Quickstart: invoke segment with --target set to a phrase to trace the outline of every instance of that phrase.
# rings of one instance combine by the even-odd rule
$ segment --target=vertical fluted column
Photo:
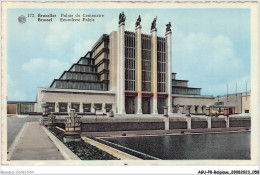
[[[142,114],[142,93],[141,95],[142,87],[142,53],[141,36],[141,25],[138,25],[136,28],[136,61],[136,89],[138,94],[137,99],[137,114]]]
[[[153,94],[152,107],[152,114],[158,114],[157,105],[157,32],[156,28],[151,30],[151,66],[152,64],[151,73],[151,89]]]
[[[123,22],[119,24],[118,39],[118,72],[117,91],[117,110],[118,114],[125,114],[125,36],[125,30],[124,32],[125,23]]]
[[[166,37],[166,92],[168,95],[167,102],[168,108],[168,112],[169,114],[172,113],[172,76],[171,78],[172,72],[172,33],[171,31],[167,31],[165,35]]]

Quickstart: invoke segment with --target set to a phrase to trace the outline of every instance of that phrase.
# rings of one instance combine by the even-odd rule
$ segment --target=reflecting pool
[[[136,137],[107,138],[104,140],[106,140],[119,145],[156,157],[160,159],[170,160],[179,159],[245,159],[250,159],[250,132],[230,132],[228,133],[207,133],[201,134],[179,135],[156,136]]]

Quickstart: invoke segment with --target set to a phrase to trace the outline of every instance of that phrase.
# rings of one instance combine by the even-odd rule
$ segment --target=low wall
[[[126,131],[149,130],[164,130],[165,125],[163,117],[126,117],[120,116],[122,117],[111,118],[107,117],[96,118],[96,116],[90,116],[86,117],[81,117],[81,132],[96,132],[119,131]],[[191,118],[182,117],[169,117],[169,130],[178,129],[188,129],[188,124],[187,120],[190,118],[191,120],[191,129],[208,128],[208,121],[207,117],[203,116],[198,117],[192,116]],[[229,119],[229,127],[251,127],[251,117],[235,117],[231,116]],[[214,118],[216,117],[211,117],[211,128],[226,128],[226,119],[223,117]],[[66,118],[64,117],[58,116],[56,121],[59,127],[64,128],[65,126]]]
[[[81,131],[84,132],[97,132],[116,131],[128,131],[145,130],[163,130],[164,128],[164,123],[162,122],[117,122],[107,123],[101,122],[103,123],[82,123],[81,126]]]
[[[211,121],[211,128],[226,128],[226,120],[225,122],[224,118],[212,118]]]
[[[177,117],[173,117],[175,118],[170,118],[169,124],[169,128],[170,130],[173,129],[186,129],[187,127],[187,122],[185,118]]]
[[[251,127],[251,120],[247,117],[236,118],[234,117],[230,117],[229,124],[230,127]]]

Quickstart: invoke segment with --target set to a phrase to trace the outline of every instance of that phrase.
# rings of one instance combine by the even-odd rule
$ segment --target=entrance
[[[150,107],[151,109],[151,102],[150,104],[151,98],[147,97],[143,97],[142,100],[142,108],[143,114],[150,114],[151,112]]]
[[[135,114],[135,96],[126,96],[125,99],[125,104],[126,114]]]

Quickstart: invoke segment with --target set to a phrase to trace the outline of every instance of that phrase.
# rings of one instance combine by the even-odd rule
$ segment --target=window
[[[88,104],[83,104],[83,112],[91,112],[91,104],[90,103]]]
[[[79,108],[80,104],[78,103],[72,103],[71,105],[71,109],[75,109],[75,112],[79,112]]]
[[[151,36],[142,34],[142,91],[151,91]]]
[[[46,112],[48,113],[55,112],[55,103],[47,103],[47,111]]]
[[[166,62],[165,45],[165,38],[157,37],[157,91],[160,92],[165,92],[166,81],[165,77],[166,75]]]
[[[109,112],[112,108],[112,104],[105,104],[106,113],[107,112]]]
[[[59,112],[67,112],[67,108],[68,104],[66,103],[59,103]]]
[[[95,102],[94,107],[96,110],[101,110],[102,108],[102,104],[100,103],[96,103]]]

